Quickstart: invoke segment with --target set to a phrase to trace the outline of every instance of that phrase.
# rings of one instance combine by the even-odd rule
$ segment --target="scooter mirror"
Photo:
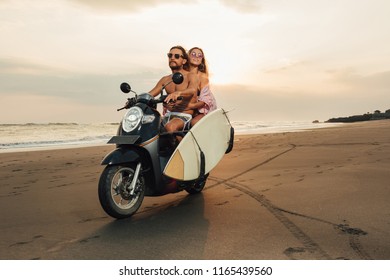
[[[120,88],[122,92],[127,94],[128,93],[131,91],[131,87],[127,82],[126,84],[125,82],[121,84],[120,87]]]
[[[179,72],[177,72],[173,74],[172,77],[172,81],[176,84],[180,84],[182,83],[184,79],[183,75]]]

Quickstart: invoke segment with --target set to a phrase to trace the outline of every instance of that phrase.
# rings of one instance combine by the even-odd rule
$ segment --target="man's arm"
[[[153,89],[148,92],[154,97],[161,93],[161,90],[165,82],[166,78],[166,76],[162,78],[161,78]]]

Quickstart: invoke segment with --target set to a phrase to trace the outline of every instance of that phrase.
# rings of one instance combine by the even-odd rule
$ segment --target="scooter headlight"
[[[129,132],[130,132],[137,128],[141,121],[143,117],[143,113],[141,109],[139,107],[135,106],[129,109],[125,115],[122,122],[122,127],[124,131]]]

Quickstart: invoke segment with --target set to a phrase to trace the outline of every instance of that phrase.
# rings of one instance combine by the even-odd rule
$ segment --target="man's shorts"
[[[171,112],[169,111],[163,116],[162,123],[164,126],[170,121],[173,119],[177,118],[183,121],[184,123],[183,130],[185,129],[190,122],[192,118],[192,115],[186,113],[178,112]]]

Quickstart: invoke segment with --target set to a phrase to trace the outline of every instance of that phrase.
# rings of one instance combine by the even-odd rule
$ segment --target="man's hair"
[[[188,62],[188,55],[186,51],[182,46],[178,45],[177,46],[173,46],[170,50],[171,51],[173,49],[177,49],[181,50],[183,58],[187,60]]]

